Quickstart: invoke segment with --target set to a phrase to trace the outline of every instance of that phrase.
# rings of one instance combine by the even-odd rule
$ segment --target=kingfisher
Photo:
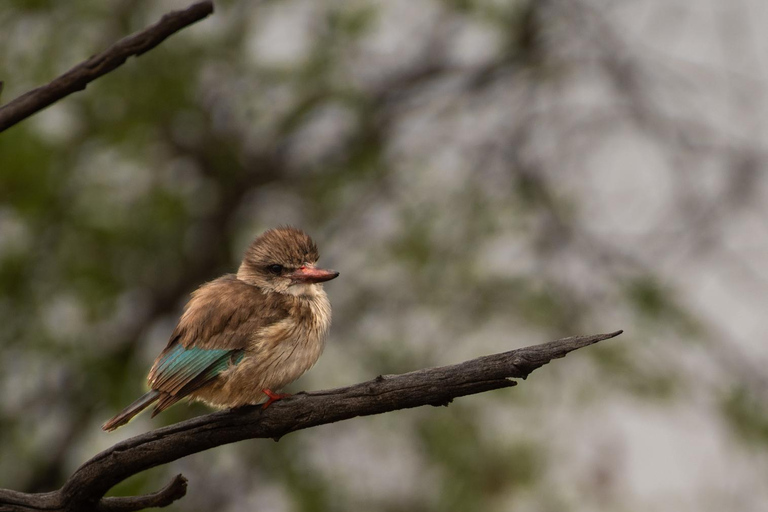
[[[155,360],[148,376],[150,390],[102,426],[104,431],[113,431],[154,403],[153,417],[184,398],[203,402],[215,408],[233,408],[262,403],[265,408],[277,400],[291,395],[278,393],[284,387],[297,379],[315,364],[322,352],[331,322],[331,305],[321,283],[337,278],[340,272],[316,267],[319,256],[317,246],[307,234],[293,226],[267,230],[250,244],[236,274],[227,274],[200,286],[191,296],[165,348]]]

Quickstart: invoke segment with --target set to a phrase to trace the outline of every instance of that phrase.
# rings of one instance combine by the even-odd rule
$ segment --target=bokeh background
[[[292,390],[333,387],[574,335],[625,329],[625,334],[542,368],[519,387],[456,400],[450,407],[401,411],[302,431],[275,442],[262,439],[215,449],[139,475],[113,490],[118,494],[154,491],[180,471],[190,479],[189,494],[170,511],[768,511],[768,345],[768,181],[766,174],[768,3],[755,1],[355,0],[219,1],[212,16],[0,136],[0,487],[29,491],[55,490],[81,462],[121,439],[208,411],[204,406],[177,406],[152,421],[145,415],[113,434],[102,433],[99,424],[144,391],[146,370],[165,344],[189,292],[202,282],[235,269],[248,242],[263,230],[283,223],[301,226],[319,242],[322,264],[342,272],[327,288],[334,307],[334,323],[324,357]],[[3,102],[34,88],[186,1],[5,0],[0,11],[0,76]]]

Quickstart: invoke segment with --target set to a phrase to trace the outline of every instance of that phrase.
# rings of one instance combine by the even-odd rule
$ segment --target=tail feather
[[[151,417],[153,418],[159,414],[159,413],[178,402],[182,397],[175,395],[168,394],[164,394],[159,400],[152,413]]]
[[[161,398],[161,392],[155,390],[151,390],[132,403],[114,417],[102,425],[102,430],[109,432],[114,430],[126,424],[135,416],[156,401]]]

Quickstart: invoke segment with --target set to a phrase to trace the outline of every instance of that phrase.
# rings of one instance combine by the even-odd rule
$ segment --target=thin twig
[[[183,496],[179,477],[169,486],[155,494],[133,498],[102,498],[110,488],[137,473],[222,445],[255,438],[271,438],[277,440],[291,432],[352,418],[427,405],[439,406],[447,405],[455,398],[516,385],[512,378],[525,378],[536,369],[575,350],[619,335],[622,331],[612,333],[566,338],[548,343],[483,357],[450,366],[425,369],[399,375],[380,376],[373,380],[338,389],[299,394],[276,403],[264,411],[259,407],[248,407],[205,415],[125,440],[100,453],[81,466],[57,492],[39,494],[28,494],[0,489],[0,512],[18,512],[44,509],[57,512],[139,510],[133,506],[145,503],[168,503]]]
[[[170,12],[162,17],[158,22],[142,31],[124,38],[100,53],[79,64],[46,85],[34,89],[22,95],[0,108],[0,133],[8,128],[70,94],[85,89],[87,84],[122,65],[130,56],[139,56],[155,47],[172,34],[210,15],[213,11],[213,4],[211,0],[206,0],[195,4],[184,10]]]

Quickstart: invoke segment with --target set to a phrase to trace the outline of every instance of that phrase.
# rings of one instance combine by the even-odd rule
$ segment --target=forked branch
[[[40,510],[68,512],[81,511],[126,512],[167,505],[183,496],[186,490],[186,481],[180,474],[164,489],[150,495],[137,497],[103,498],[104,494],[115,485],[135,474],[211,448],[247,439],[262,438],[278,439],[291,432],[356,417],[427,405],[447,405],[455,398],[516,385],[514,378],[525,379],[532,371],[575,350],[620,335],[622,330],[607,334],[570,337],[547,343],[482,357],[454,365],[420,370],[404,374],[380,376],[369,381],[338,389],[298,394],[274,404],[264,411],[259,407],[248,407],[205,415],[127,439],[100,453],[84,464],[74,473],[60,490],[42,494],[27,494],[0,489],[0,512],[14,512]]]

